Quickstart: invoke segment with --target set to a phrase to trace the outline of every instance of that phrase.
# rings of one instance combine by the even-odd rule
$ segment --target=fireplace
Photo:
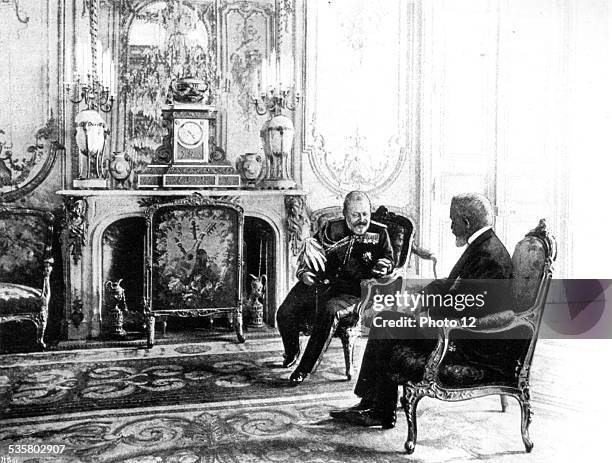
[[[125,289],[126,305],[132,312],[126,315],[124,322],[127,330],[142,331],[143,319],[141,310],[143,305],[144,241],[146,229],[145,215],[149,206],[185,196],[192,192],[162,191],[124,191],[62,190],[66,203],[66,226],[63,232],[63,245],[66,292],[63,323],[64,337],[69,340],[104,338],[110,329],[106,287],[107,282],[122,279],[122,285]],[[276,309],[294,280],[295,258],[286,228],[287,220],[285,201],[286,196],[303,196],[303,192],[296,190],[282,191],[243,190],[230,192],[210,191],[197,191],[201,195],[237,202],[244,210],[243,269],[243,297],[247,297],[253,277],[265,276],[265,290],[263,320],[266,326],[274,326]],[[251,320],[251,315],[245,307],[244,320],[247,326]],[[181,322],[172,322],[177,328]]]

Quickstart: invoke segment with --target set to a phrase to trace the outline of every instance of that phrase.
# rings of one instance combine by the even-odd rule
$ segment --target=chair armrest
[[[473,325],[468,326],[448,327],[442,328],[448,337],[451,331],[458,331],[487,334],[488,333],[503,333],[519,326],[528,326],[534,329],[533,312],[527,312],[517,313],[512,310],[506,310],[498,313],[476,318]]]
[[[413,243],[412,248],[412,252],[418,257],[424,260],[430,260],[433,262],[433,266],[434,278],[438,279],[437,278],[437,258],[435,254],[431,251],[425,248],[423,248]]]

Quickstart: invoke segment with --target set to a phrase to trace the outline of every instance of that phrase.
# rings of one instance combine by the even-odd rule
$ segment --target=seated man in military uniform
[[[360,284],[362,279],[385,276],[393,270],[393,251],[385,225],[370,221],[371,203],[365,192],[352,191],[345,197],[343,209],[344,221],[332,221],[322,228],[314,237],[307,240],[300,256],[297,276],[300,281],[293,287],[277,312],[277,322],[285,350],[283,366],[289,367],[295,364],[300,353],[299,334],[307,322],[312,323],[312,332],[300,363],[290,377],[290,384],[299,385],[313,369],[328,345],[342,317],[352,311],[360,299]]]

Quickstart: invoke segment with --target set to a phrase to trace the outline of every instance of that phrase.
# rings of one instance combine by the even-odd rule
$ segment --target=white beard
[[[456,246],[458,247],[462,247],[467,244],[467,240],[465,236],[456,236]]]

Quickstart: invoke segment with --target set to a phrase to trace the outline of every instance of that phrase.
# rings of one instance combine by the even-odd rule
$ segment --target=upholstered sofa
[[[42,348],[46,347],[43,339],[48,316],[48,309],[50,297],[50,277],[53,261],[51,254],[54,218],[52,214],[42,210],[4,205],[0,205],[0,325],[10,322],[31,323],[36,327],[36,342]]]

